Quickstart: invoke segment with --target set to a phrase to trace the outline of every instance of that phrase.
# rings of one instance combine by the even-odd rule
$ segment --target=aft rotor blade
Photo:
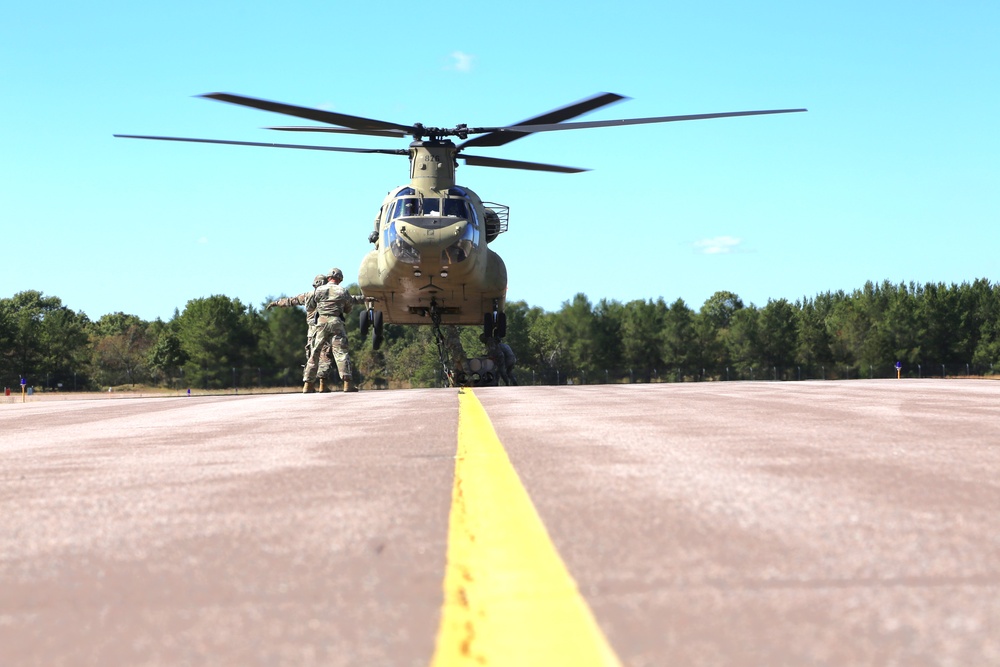
[[[206,98],[238,105],[307,119],[334,125],[338,125],[357,130],[397,130],[409,135],[415,129],[410,126],[323,110],[296,106],[287,104],[227,93],[210,93],[199,96]]]
[[[808,109],[784,109],[780,110],[769,110],[747,111],[684,115],[614,120],[550,124],[510,126],[498,129],[499,132],[512,132],[516,133],[553,131],[644,124],[731,117],[804,112]]]
[[[389,130],[360,130],[338,127],[312,126],[270,126],[263,129],[296,132],[312,132],[329,133],[356,134],[368,136],[381,136],[395,138],[404,138],[409,135],[403,131]]]
[[[627,99],[625,96],[611,93],[600,93],[591,97],[518,123],[515,126],[531,126],[558,123],[608,105]],[[470,146],[500,146],[528,135],[532,131],[511,132],[509,127],[504,127],[502,132],[493,131],[465,142],[458,148],[463,149]]]
[[[464,160],[467,165],[526,170],[565,173],[578,173],[590,170],[589,169],[511,160],[474,156],[459,154],[458,159]]]
[[[338,147],[254,142],[207,139],[136,135],[125,135],[115,134],[116,138],[124,138],[184,142],[265,147],[342,152],[361,153],[373,153],[397,155],[407,155],[409,150],[401,149],[369,149]]]

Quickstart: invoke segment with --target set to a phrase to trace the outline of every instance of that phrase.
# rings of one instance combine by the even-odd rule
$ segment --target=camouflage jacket
[[[510,345],[505,342],[501,342],[499,346],[505,364],[508,369],[513,367],[516,363],[516,357]]]
[[[321,324],[331,317],[341,319],[352,310],[354,304],[364,302],[364,297],[351,295],[345,288],[333,283],[328,283],[317,288],[313,293],[315,298],[317,319]]]
[[[292,297],[286,297],[278,299],[272,302],[274,306],[279,307],[305,306],[306,310],[306,320],[312,323],[316,309],[316,301],[312,298],[315,292],[311,291]]]

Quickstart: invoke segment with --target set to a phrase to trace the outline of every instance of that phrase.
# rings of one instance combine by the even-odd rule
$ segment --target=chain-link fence
[[[988,377],[1000,372],[1000,368],[969,363],[949,364],[930,363],[910,365],[881,364],[852,365],[836,364],[799,365],[793,367],[736,365],[716,368],[681,369],[677,368],[627,369],[609,369],[592,371],[548,369],[541,370],[519,369],[517,373],[519,384],[540,385],[585,384],[609,384],[723,381],[773,381],[846,380],[870,379]]]
[[[918,363],[897,366],[893,364],[825,364],[788,366],[760,366],[738,365],[715,368],[621,368],[593,370],[515,368],[518,385],[572,385],[735,381],[832,381],[865,379],[989,377],[1000,374],[1000,367],[961,363],[956,364]],[[126,375],[114,376],[115,382],[99,385],[81,374],[68,372],[61,375],[25,375],[25,389],[34,392],[131,391],[154,389],[183,393],[189,391],[218,393],[293,390],[301,387],[302,367],[260,367],[218,367],[193,370],[181,368],[166,369],[155,377],[137,379],[133,383]],[[367,377],[355,370],[356,379],[362,388],[377,388],[422,386],[408,378],[395,378],[379,372]],[[5,398],[21,395],[21,376],[8,374],[0,378]],[[442,376],[429,386],[448,386]],[[335,376],[330,383],[339,382]]]

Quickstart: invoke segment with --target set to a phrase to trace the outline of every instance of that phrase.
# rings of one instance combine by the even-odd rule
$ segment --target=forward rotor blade
[[[122,138],[201,143],[279,148],[358,153],[373,153],[397,155],[408,155],[408,149],[368,149],[337,147],[255,142],[207,139],[138,135],[123,135],[117,134],[113,137]]]
[[[347,128],[312,126],[270,126],[263,129],[294,132],[310,132],[331,133],[354,134],[369,136],[381,136],[395,138],[405,138],[409,135],[403,131],[389,130],[359,130]]]
[[[588,169],[520,161],[474,156],[459,154],[458,159],[464,160],[467,165],[526,170],[565,173],[578,173],[590,170]]]
[[[205,98],[282,114],[345,127],[357,130],[396,130],[408,135],[414,131],[413,127],[394,123],[322,110],[296,106],[287,104],[227,93],[211,93],[198,96]]]
[[[657,117],[613,120],[535,125],[527,125],[511,126],[497,129],[501,132],[512,132],[516,133],[531,132],[540,132],[603,127],[695,120],[743,116],[778,114],[804,112],[808,109],[784,109],[782,110],[769,110],[729,112]]]
[[[518,123],[518,127],[558,123],[594,110],[629,98],[617,94],[609,93],[600,93],[591,97]],[[528,135],[532,131],[510,132],[510,127],[503,127],[503,131],[493,131],[465,142],[460,146],[460,150],[472,146],[497,146],[505,144]]]

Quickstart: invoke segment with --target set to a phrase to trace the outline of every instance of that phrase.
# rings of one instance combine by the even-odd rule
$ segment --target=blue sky
[[[457,180],[486,199],[511,206],[510,230],[491,245],[509,267],[509,298],[554,311],[580,291],[592,300],[682,299],[696,310],[714,291],[729,290],[756,304],[861,287],[865,281],[957,282],[1000,278],[1000,5],[991,1],[802,3],[789,1],[674,3],[479,3],[189,2],[154,5],[101,1],[22,3],[7,8],[0,30],[0,249],[0,297],[37,289],[96,319],[111,311],[167,320],[190,299],[221,293],[258,306],[268,297],[305,291],[316,273],[339,265],[351,282],[367,250],[372,221],[386,191],[409,180],[403,157],[124,140],[117,133],[403,149],[407,143],[375,137],[294,136],[259,129],[297,120],[193,97],[208,92],[229,92],[401,123],[505,125],[607,90],[632,98],[579,120],[806,107],[809,113],[543,133],[478,154],[592,168],[575,176],[460,166]]]

